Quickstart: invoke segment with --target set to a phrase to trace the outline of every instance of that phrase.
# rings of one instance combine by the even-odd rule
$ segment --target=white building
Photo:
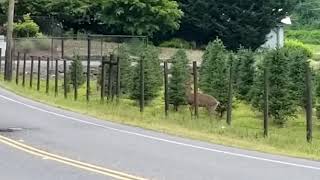
[[[285,38],[284,27],[287,25],[291,25],[291,18],[289,17],[285,17],[287,18],[282,19],[280,24],[275,28],[271,30],[271,31],[266,37],[266,42],[261,46],[264,48],[276,49],[278,47],[280,48],[284,46]]]
[[[0,47],[2,51],[1,54],[4,58],[5,55],[6,49],[6,43],[5,36],[1,35],[0,36]]]

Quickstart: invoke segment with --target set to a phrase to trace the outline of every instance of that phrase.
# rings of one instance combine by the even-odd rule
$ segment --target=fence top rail
[[[100,38],[102,39],[107,38],[133,38],[131,39],[138,38],[147,40],[149,38],[146,36],[142,36],[124,35],[85,35],[83,36],[58,36],[52,37],[54,36],[42,37],[29,37],[13,38],[13,40],[33,40],[50,39],[54,39],[58,40],[67,39],[71,39],[84,40]]]

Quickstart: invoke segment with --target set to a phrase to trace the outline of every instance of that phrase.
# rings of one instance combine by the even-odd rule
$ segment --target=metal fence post
[[[232,113],[233,97],[233,89],[232,85],[233,81],[233,67],[232,69],[233,64],[232,63],[234,62],[231,62],[231,65],[229,71],[229,79],[228,96],[228,101],[227,118],[227,124],[230,125],[231,125],[232,119]]]
[[[41,57],[38,57],[38,64],[37,79],[37,89],[39,92],[40,88],[40,80],[41,66]]]
[[[264,70],[264,137],[268,137],[269,131],[268,133],[269,117],[269,74],[268,74],[269,72],[267,66]]]
[[[312,101],[312,82],[311,71],[309,63],[306,63],[306,97],[307,101],[306,108],[306,112],[307,130],[307,140],[310,144],[312,141],[312,116],[313,112]]]
[[[18,52],[17,58],[16,73],[16,83],[18,86],[19,82],[19,76],[20,62],[20,52]]]
[[[117,60],[117,77],[116,90],[117,100],[119,103],[121,91],[121,69],[120,62],[120,58],[118,55]]]
[[[87,54],[88,52],[87,57],[88,55],[87,60],[87,84],[86,99],[88,103],[90,99],[90,73],[91,75],[90,71],[91,67],[90,69],[91,53],[91,40],[89,35],[88,37],[88,45],[87,49],[88,47],[87,51],[88,50]]]
[[[168,86],[168,63],[166,60],[164,63],[164,81],[165,89],[164,93],[165,101],[165,115],[168,116],[169,106],[169,101]]]
[[[100,82],[101,88],[101,101],[104,102],[105,92],[105,74],[106,76],[105,69],[105,57],[102,57],[101,70],[101,77],[100,81],[102,82]]]
[[[199,114],[198,107],[199,109],[198,98],[198,76],[197,67],[197,63],[195,60],[193,63],[193,67],[194,83],[194,109],[195,117],[198,118]]]
[[[59,65],[58,64],[59,62],[58,61],[60,60],[56,59],[55,62],[55,96],[58,96],[58,80],[59,76],[58,71]]]
[[[63,59],[64,73],[63,71],[64,75],[64,98],[67,98],[67,93],[68,89],[67,88],[68,85],[67,82],[68,84],[67,79],[67,63],[65,59]]]
[[[145,79],[144,74],[144,57],[141,57],[140,62],[140,111],[141,113],[144,112],[145,98],[144,87],[145,89],[144,84],[144,77]]]
[[[48,56],[47,61],[46,76],[46,93],[49,94],[49,88],[50,74],[50,59]]]
[[[34,56],[31,56],[31,62],[30,75],[30,88],[32,88],[33,84],[33,76],[34,62]]]
[[[24,53],[23,62],[23,75],[22,84],[24,88],[25,86],[25,82],[26,68],[26,55],[27,57],[26,53]]]

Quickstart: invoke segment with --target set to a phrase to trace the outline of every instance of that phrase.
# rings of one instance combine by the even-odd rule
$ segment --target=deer
[[[198,106],[201,107],[206,108],[210,116],[212,116],[220,104],[220,102],[215,98],[214,97],[207,94],[201,93],[200,92],[196,95],[198,95]],[[187,87],[186,92],[187,102],[190,107],[189,108],[191,112],[191,115],[193,115],[193,111],[195,107],[194,94],[193,89],[191,86],[191,82],[187,82]]]

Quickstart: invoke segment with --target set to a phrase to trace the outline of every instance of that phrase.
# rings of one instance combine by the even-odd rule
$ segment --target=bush
[[[290,30],[286,31],[286,38],[291,39],[299,40],[300,41],[307,44],[320,44],[320,31],[318,30]]]
[[[78,87],[82,86],[85,82],[85,77],[83,71],[83,66],[80,57],[77,55],[76,54],[71,64],[70,69],[69,75],[71,82],[71,83],[73,86],[74,87]]]
[[[305,58],[312,58],[313,54],[312,50],[308,47],[302,42],[298,40],[292,39],[287,39],[285,42],[285,48],[289,49],[291,51],[298,51],[298,52],[303,54]]]
[[[121,46],[120,47],[118,50],[118,55],[120,59],[120,66],[121,72],[120,70],[121,76],[121,90],[123,94],[128,94],[130,91],[130,87],[132,87],[132,74],[133,68],[131,64],[132,62],[132,60],[130,56],[130,50],[127,44],[125,44]]]
[[[244,100],[248,102],[250,101],[250,97],[249,94],[253,84],[254,78],[255,66],[255,55],[253,51],[241,48],[237,53],[237,59],[234,65],[235,77],[234,75],[235,83],[235,89],[237,92],[238,97],[240,100]]]
[[[188,63],[189,62],[185,51],[181,50],[178,50],[176,54],[172,57],[172,63],[171,72],[172,76],[169,82],[169,94],[170,104],[174,105],[176,111],[178,111],[178,107],[181,105],[185,105],[186,103],[186,95],[188,88],[186,87],[187,83],[190,79]]]
[[[221,103],[217,110],[218,110],[222,117],[226,109],[228,101],[228,91],[227,93],[228,85],[228,62],[229,54],[221,40],[218,39],[209,43],[203,56],[203,62],[200,71],[200,87],[205,93],[210,95],[216,98]]]
[[[188,49],[194,49],[196,47],[195,43],[191,43],[185,40],[177,38],[174,38],[168,41],[163,42],[158,46],[163,47],[175,48]]]
[[[308,59],[312,57],[312,53],[310,49],[306,47],[303,43],[296,40],[290,40],[286,42],[285,46],[286,56],[288,57],[289,65],[289,77],[291,84],[291,89],[293,93],[291,98],[301,107],[305,108],[306,101],[305,94],[306,87],[305,83],[306,71],[306,64],[308,63]]]
[[[29,14],[23,16],[23,22],[19,22],[14,24],[14,33],[18,38],[25,37],[36,37],[36,36],[39,32],[40,28],[31,18]]]
[[[255,77],[255,81],[252,90],[253,99],[252,100],[253,106],[257,108],[261,111],[263,110],[264,84],[264,69],[268,67],[269,73],[269,115],[274,119],[275,123],[283,127],[287,121],[291,118],[295,116],[296,108],[296,104],[293,98],[293,93],[290,78],[289,65],[289,61],[285,49],[278,49],[268,52],[265,56],[264,61],[259,64]]]
[[[145,76],[144,82],[144,86],[145,102],[147,105],[151,101],[158,96],[159,91],[162,85],[162,73],[160,65],[159,54],[159,52],[157,48],[149,45],[150,46],[145,46],[137,52],[139,53],[139,59],[142,58],[144,59],[144,78]],[[133,84],[131,88],[131,99],[138,101],[139,101],[140,97],[141,97],[140,88],[140,66],[138,63],[134,68],[132,77],[133,76],[132,80]]]

